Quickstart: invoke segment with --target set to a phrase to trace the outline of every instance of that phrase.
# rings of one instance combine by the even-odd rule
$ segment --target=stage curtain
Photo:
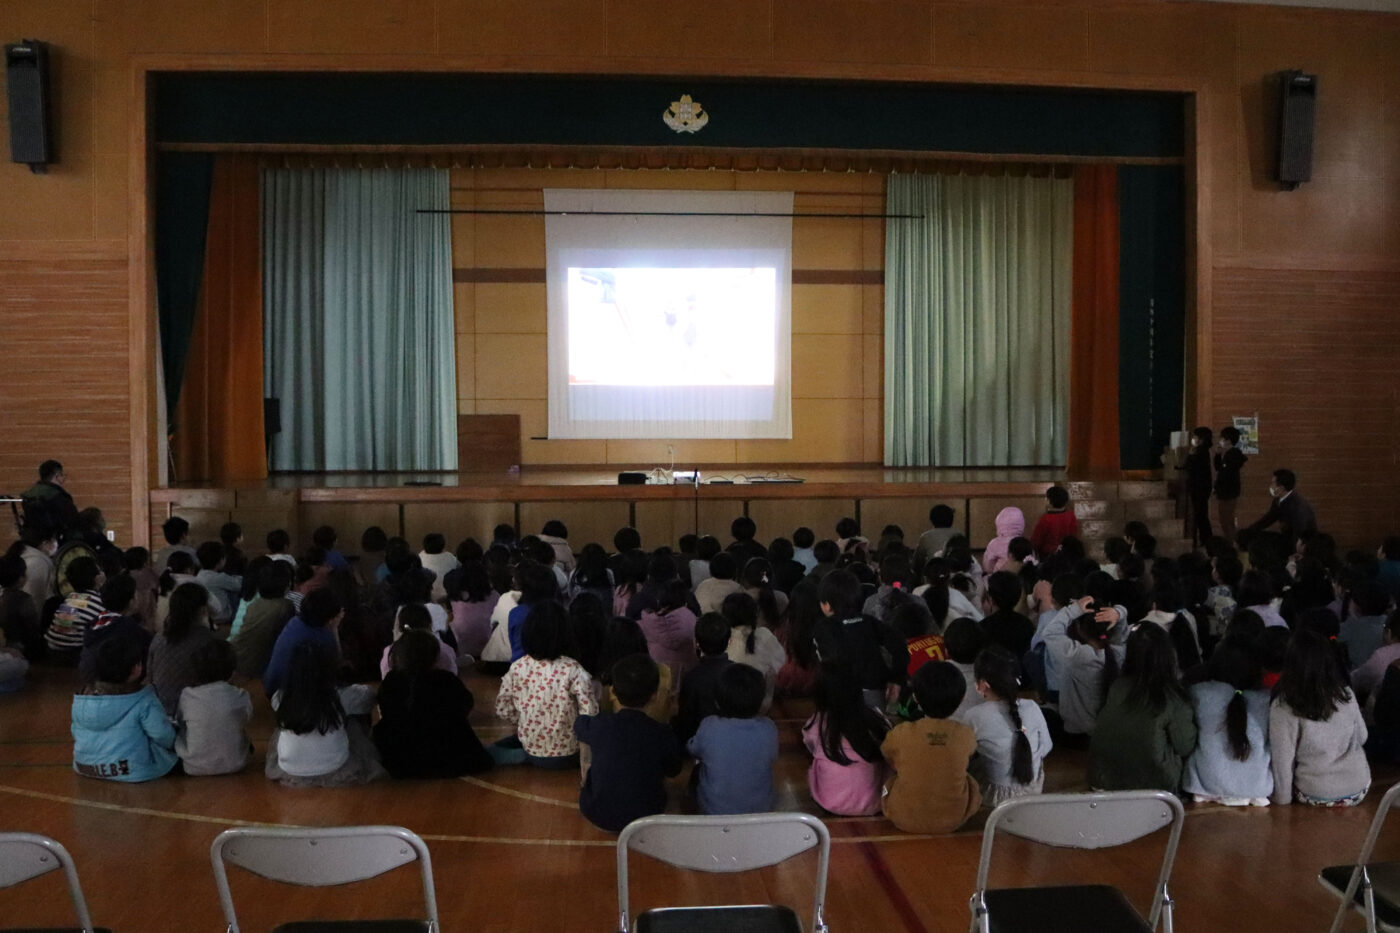
[[[1097,470],[1120,469],[1119,416],[1119,205],[1116,165],[1105,164],[1078,166],[1074,176],[1073,292],[1070,333],[1070,383],[1068,469],[1073,476]]]
[[[269,169],[263,171],[264,343],[266,394],[280,400],[283,430],[272,438],[272,468],[287,471],[455,470],[457,466],[455,345],[449,215],[417,214],[418,209],[447,209],[450,205],[448,171],[435,169],[313,170]]]
[[[162,152],[156,156],[154,241],[158,328],[167,412],[174,412],[181,392],[191,337],[197,316],[197,305],[202,278],[214,157],[209,153]]]
[[[266,457],[263,427],[263,333],[259,177],[254,157],[227,154],[218,156],[214,164],[202,282],[181,392],[173,425],[176,480],[222,483],[266,478]]]
[[[885,302],[885,464],[893,466],[971,466],[1060,465],[1065,464],[1073,192],[1070,178],[958,175],[891,175],[888,187],[887,212],[921,217],[887,219]]]

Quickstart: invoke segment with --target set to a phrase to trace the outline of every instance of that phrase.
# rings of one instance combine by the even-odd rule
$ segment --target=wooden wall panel
[[[1245,469],[1240,518],[1248,522],[1264,512],[1270,471],[1284,466],[1299,474],[1299,491],[1314,503],[1322,529],[1337,534],[1342,544],[1375,547],[1384,534],[1396,532],[1400,510],[1400,488],[1393,476],[1400,459],[1400,390],[1394,376],[1400,369],[1400,344],[1394,340],[1396,307],[1400,307],[1400,272],[1381,273],[1261,269],[1218,270],[1215,280],[1214,342],[1217,348],[1216,394],[1210,423],[1223,426],[1231,416],[1258,413],[1261,420],[1261,451]]]
[[[745,514],[745,502],[741,498],[733,500],[718,500],[700,499],[696,509],[697,515],[697,527],[692,530],[701,535],[712,535],[720,541],[722,546],[726,546],[733,540],[730,534],[731,523],[736,518]],[[677,527],[677,534],[693,529],[684,529]]]
[[[440,48],[444,54],[479,55],[507,54],[533,56],[563,56],[600,55],[604,53],[605,0],[543,0],[530,4],[502,3],[497,0],[462,0],[451,3],[440,3],[438,8]]]
[[[702,5],[685,0],[608,0],[606,18],[608,55],[626,58],[656,58],[676,60],[722,60],[767,59],[771,57],[772,14],[769,3],[755,3],[750,0],[710,0]]]
[[[816,58],[839,62],[891,63],[925,65],[931,61],[933,48],[931,6],[924,0],[774,0],[774,57],[780,60],[808,60]]]
[[[811,528],[819,541],[824,538],[836,539],[835,525],[843,517],[856,517],[855,500],[841,499],[763,499],[748,502],[748,514],[757,524],[757,539],[765,544],[777,537],[791,538],[796,528],[803,526]]]
[[[634,526],[640,534],[644,548],[651,549],[664,545],[676,547],[682,535],[694,533],[697,526],[696,514],[697,506],[695,499],[678,499],[666,501],[638,501],[633,508]],[[599,542],[611,551],[611,537]]]
[[[454,547],[462,538],[473,537],[484,546],[490,543],[495,524],[515,524],[515,505],[510,502],[479,503],[475,502],[445,504],[406,504],[403,510],[404,537],[415,549],[420,548],[424,535],[435,532],[444,534]]]
[[[69,488],[79,507],[100,506],[119,542],[129,546],[133,539],[131,503],[129,387],[127,381],[127,265],[124,259],[7,259],[0,248],[0,323],[5,331],[5,357],[11,362],[6,378],[0,380],[0,414],[4,420],[5,443],[0,448],[0,488],[19,493],[37,481],[37,467],[42,460],[53,458],[64,462]]]
[[[937,65],[979,68],[1029,69],[1052,71],[1085,71],[1088,63],[1087,14],[1082,6],[1043,3],[997,4],[936,3],[934,9],[934,60]]]
[[[303,549],[312,545],[312,534],[319,526],[326,525],[336,529],[339,550],[346,554],[359,553],[361,535],[370,526],[380,526],[390,537],[402,535],[399,506],[393,503],[352,503],[306,502],[300,504],[293,516],[295,527],[273,526],[286,528],[293,536],[294,548]],[[261,551],[266,532],[273,528],[266,528],[258,539],[249,538],[249,543]],[[244,535],[249,534],[253,522],[245,519],[241,513],[235,517],[246,526]],[[421,538],[409,541],[415,552],[421,547]],[[449,547],[454,549],[458,541],[449,536]]]
[[[519,509],[520,521],[519,534],[540,534],[545,522],[553,519],[562,520],[569,532],[569,541],[576,552],[589,542],[599,542],[610,551],[614,534],[621,528],[628,525],[631,517],[629,503],[622,501],[560,501],[556,502],[521,502]]]
[[[914,548],[920,535],[932,527],[927,516],[931,507],[941,501],[955,510],[954,529],[962,532],[966,527],[965,500],[959,498],[939,501],[910,497],[864,499],[860,501],[861,522],[867,536],[876,541],[883,527],[889,524],[899,525],[905,534],[905,543]]]

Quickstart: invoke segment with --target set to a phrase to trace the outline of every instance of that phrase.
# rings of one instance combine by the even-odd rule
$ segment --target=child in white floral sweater
[[[496,702],[496,715],[518,725],[518,740],[526,761],[538,767],[560,771],[579,767],[579,746],[573,731],[574,720],[580,715],[596,715],[599,710],[590,675],[576,660],[565,656],[569,643],[569,623],[567,611],[555,601],[544,601],[533,606],[523,625],[522,638],[525,655],[512,663],[502,680]],[[502,764],[514,760],[506,751],[507,740],[492,750],[493,757]]]

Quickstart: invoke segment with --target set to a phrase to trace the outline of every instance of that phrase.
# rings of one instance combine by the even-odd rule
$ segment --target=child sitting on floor
[[[719,613],[705,613],[696,623],[695,633],[699,662],[684,676],[679,689],[676,715],[672,718],[672,726],[680,743],[688,742],[706,717],[719,714],[716,699],[719,677],[731,663],[726,652],[729,640],[730,627],[728,621]]]
[[[473,706],[473,696],[456,674],[440,667],[442,642],[424,627],[407,628],[390,649],[391,669],[385,676],[377,697],[381,716],[372,733],[386,770],[395,778],[438,778],[455,777],[488,769],[494,764],[467,720]]]
[[[973,730],[951,718],[968,688],[961,672],[953,663],[940,661],[924,664],[912,678],[913,694],[924,718],[894,726],[885,738],[880,750],[894,772],[886,785],[882,811],[901,831],[917,833],[945,833],[960,827],[980,806],[981,796],[976,780],[967,772],[969,764],[978,747]]]
[[[1234,806],[1254,805],[1266,806],[1273,787],[1270,753],[1267,742],[1270,698],[1268,693],[1259,689],[1260,668],[1253,638],[1232,633],[1221,642],[1206,665],[1208,679],[1189,688],[1200,733],[1198,746],[1187,761],[1182,790],[1193,795],[1196,802],[1216,802]]]
[[[566,656],[570,640],[569,620],[566,609],[550,599],[532,606],[522,625],[521,638],[524,655],[511,664],[501,682],[496,701],[496,716],[518,725],[519,751],[509,748],[509,744],[498,743],[492,753],[498,763],[518,763],[522,760],[545,769],[566,770],[578,767],[578,742],[574,735],[573,724],[578,715],[595,715],[599,710],[589,674],[575,659]]]
[[[292,786],[334,787],[362,784],[385,776],[375,747],[359,721],[350,717],[336,684],[336,656],[333,650],[312,641],[302,641],[291,650],[285,685],[271,697],[277,728],[269,743],[265,769],[267,778]]]
[[[1186,758],[1195,750],[1198,733],[1190,698],[1180,683],[1176,670],[1176,657],[1169,634],[1158,624],[1139,624],[1127,639],[1121,673],[1111,686],[1095,723],[1091,740],[1088,779],[1091,788],[1098,790],[1156,789],[1179,793]]]
[[[387,677],[392,667],[391,652],[398,639],[409,630],[424,631],[433,636],[433,623],[428,608],[421,604],[409,603],[400,607],[394,626],[394,634],[395,642],[384,649],[380,663],[381,677]],[[437,669],[446,671],[455,676],[458,672],[456,652],[453,648],[434,635],[438,642],[438,655],[433,665]]]
[[[880,746],[890,728],[884,718],[865,703],[860,688],[845,665],[838,661],[823,663],[817,682],[815,694],[816,711],[802,729],[804,744],[814,758],[808,773],[808,786],[814,800],[829,813],[850,816],[865,816],[880,813],[885,768]]]
[[[1010,798],[1040,793],[1044,782],[1043,760],[1053,746],[1045,717],[1034,701],[1019,698],[1018,660],[999,645],[991,645],[979,654],[974,665],[977,690],[985,702],[969,709],[957,719],[973,730],[978,749],[970,770],[981,786],[984,806],[992,807]]]
[[[705,718],[687,745],[688,751],[699,760],[698,803],[702,813],[711,815],[765,812],[774,809],[776,793],[772,769],[778,755],[778,729],[771,719],[760,715],[765,692],[764,678],[760,672],[746,664],[735,663],[724,669],[719,678],[717,697],[719,715]]]
[[[220,639],[211,639],[196,649],[190,660],[197,684],[182,689],[178,702],[178,732],[175,747],[187,775],[217,775],[242,771],[253,748],[245,730],[254,712],[249,692],[227,682],[236,669],[236,652],[228,642]]]
[[[1324,807],[1350,807],[1361,803],[1369,789],[1372,776],[1362,748],[1368,736],[1358,704],[1336,659],[1331,642],[1315,631],[1299,631],[1293,636],[1269,711],[1269,742],[1274,780],[1273,803],[1282,805],[1297,802]]]
[[[97,652],[94,668],[96,681],[74,698],[72,709],[72,731],[74,738],[74,771],[84,776],[126,782],[142,782],[161,777],[170,772],[178,761],[175,751],[176,732],[166,715],[153,687],[142,685],[145,649],[135,640],[115,639],[104,643]]]
[[[592,762],[578,799],[581,813],[601,829],[618,832],[634,819],[665,812],[667,800],[664,778],[677,776],[682,766],[680,747],[671,729],[648,716],[643,710],[659,692],[659,666],[644,652],[621,658],[611,669],[612,692],[620,706],[617,712],[599,715],[580,715],[572,724],[575,736],[592,749]]]

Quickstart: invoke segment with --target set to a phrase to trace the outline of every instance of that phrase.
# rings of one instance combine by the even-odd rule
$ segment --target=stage
[[[299,548],[308,545],[314,528],[327,524],[338,530],[343,551],[355,553],[362,529],[375,524],[418,545],[426,533],[442,532],[452,545],[468,536],[487,542],[496,523],[513,524],[523,534],[538,533],[546,520],[563,520],[574,548],[593,540],[610,547],[614,531],[629,524],[639,530],[646,548],[675,544],[683,533],[711,534],[727,542],[730,521],[744,514],[756,521],[760,541],[788,535],[804,524],[819,537],[834,537],[834,526],[841,517],[857,517],[865,534],[874,539],[886,524],[899,524],[911,542],[928,526],[929,507],[941,502],[955,509],[955,527],[967,533],[978,548],[994,535],[995,514],[1009,505],[1023,509],[1030,525],[1044,509],[1044,489],[1058,481],[1069,488],[1085,539],[1093,543],[1120,531],[1124,520],[1144,519],[1163,543],[1174,545],[1183,535],[1175,501],[1163,480],[1150,474],[1116,474],[1068,479],[1061,468],[901,469],[745,465],[741,467],[700,467],[701,484],[617,485],[617,467],[526,467],[518,472],[277,474],[264,481],[220,487],[189,485],[151,491],[152,542],[161,542],[159,526],[170,515],[189,519],[194,542],[216,538],[221,524],[235,520],[244,526],[246,551],[259,553],[267,530],[286,528]]]

